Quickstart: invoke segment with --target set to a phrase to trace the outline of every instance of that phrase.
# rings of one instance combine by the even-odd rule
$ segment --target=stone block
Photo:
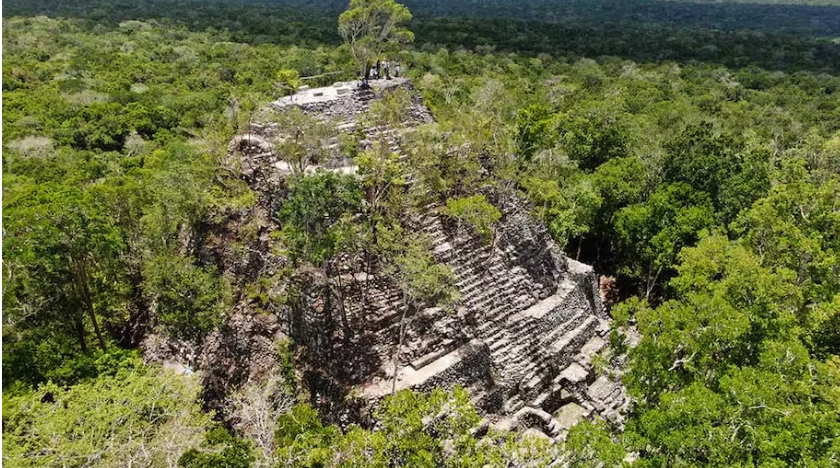
[[[586,380],[589,374],[587,370],[579,364],[575,362],[573,362],[560,373],[561,379],[566,381],[572,384],[577,384]]]
[[[575,403],[569,403],[558,410],[554,415],[554,417],[557,422],[560,429],[566,431],[590,414],[588,410]]]
[[[612,393],[618,388],[619,384],[612,382],[607,376],[601,376],[587,388],[587,394],[593,401],[600,402],[605,402]]]

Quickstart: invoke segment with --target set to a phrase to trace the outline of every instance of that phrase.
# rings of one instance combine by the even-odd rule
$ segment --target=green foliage
[[[622,262],[625,266],[622,272],[630,276],[643,279],[645,286],[645,295],[649,296],[663,271],[671,268],[681,248],[694,245],[700,232],[713,226],[713,209],[705,193],[694,191],[689,185],[678,183],[669,185],[662,185],[650,198],[646,203],[633,205],[623,208],[616,214],[615,225]]]
[[[144,268],[145,283],[143,288],[156,296],[156,306],[153,316],[160,326],[171,335],[199,342],[209,332],[221,324],[232,297],[230,286],[225,279],[218,276],[215,271],[215,267],[202,267],[194,265],[191,259],[173,255],[153,258]]]
[[[293,94],[296,92],[301,85],[300,76],[298,71],[293,69],[282,69],[277,71],[275,77],[279,86]]]
[[[840,292],[840,275],[838,271],[840,246],[840,215],[838,211],[838,197],[840,193],[840,180],[835,176],[822,183],[816,183],[802,172],[801,160],[789,162],[784,183],[775,187],[768,196],[755,203],[736,223],[736,231],[740,233],[745,244],[758,254],[763,265],[778,271],[785,271],[794,276],[798,294],[802,295],[805,307],[799,314],[811,332],[804,340],[820,356],[840,355],[840,337],[837,332],[840,319],[836,306]]]
[[[322,121],[305,114],[295,106],[294,108],[274,113],[270,119],[278,125],[278,135],[273,142],[273,150],[281,158],[289,164],[293,172],[297,175],[302,175],[307,168],[329,159],[332,154],[329,148],[329,140],[336,136],[335,126],[330,123]]]
[[[289,195],[280,210],[279,215],[282,225],[281,235],[289,250],[290,257],[295,261],[304,261],[319,265],[330,259],[352,240],[352,226],[349,218],[360,211],[362,195],[358,182],[354,177],[324,171],[311,176],[306,176],[292,180]]]
[[[426,395],[406,390],[385,398],[375,413],[376,430],[366,430],[353,425],[343,433],[335,426],[323,426],[316,412],[308,406],[297,406],[280,418],[277,435],[280,466],[289,467],[454,467],[507,466],[507,462],[529,463],[533,466],[546,466],[557,454],[546,445],[530,439],[519,440],[510,434],[491,434],[482,443],[470,432],[481,420],[464,389],[456,388],[449,392],[437,389]]]
[[[365,194],[365,203],[363,207],[366,220],[366,235],[364,240],[366,245],[374,241],[379,225],[396,223],[405,208],[406,201],[404,168],[400,163],[399,154],[391,151],[384,142],[376,142],[371,150],[366,151],[356,156],[355,161],[358,166],[357,174],[361,179],[362,188]]]
[[[393,265],[386,266],[386,270],[392,271],[409,305],[444,306],[451,305],[458,297],[458,290],[455,285],[457,279],[449,266],[436,262],[426,242],[421,238],[410,236],[399,239],[394,239],[391,248],[393,259]]]
[[[747,208],[756,200],[765,194],[769,188],[769,151],[762,150],[744,154],[741,144],[730,136],[715,134],[711,124],[705,123],[698,126],[688,128],[668,145],[669,154],[663,165],[663,177],[668,182],[686,182],[696,190],[710,195],[717,211],[724,222],[732,221],[742,209]]]
[[[594,466],[613,467],[626,466],[624,461],[627,454],[622,445],[614,440],[604,422],[600,421],[593,422],[586,420],[577,424],[570,429],[566,442],[566,449],[569,456],[569,467],[589,467]]]
[[[102,375],[112,375],[122,370],[138,366],[141,361],[137,351],[110,347],[108,351],[94,350],[81,354],[61,355],[67,344],[59,340],[39,340],[35,333],[8,333],[4,335],[4,347],[6,354],[3,361],[4,389],[29,388],[48,381],[61,385],[70,385]]]
[[[593,182],[597,188],[603,201],[602,210],[607,220],[611,218],[617,211],[629,205],[642,202],[646,197],[646,190],[649,184],[647,171],[642,160],[636,157],[612,159],[598,167],[593,175]]]
[[[409,112],[412,104],[412,97],[410,91],[401,87],[387,93],[383,99],[372,102],[363,117],[363,121],[367,127],[382,126],[392,128],[399,128],[409,116]]]
[[[465,443],[470,437],[468,431],[479,422],[480,417],[470,402],[468,394],[465,390],[457,388],[450,393],[439,390],[435,390],[428,396],[404,390],[385,400],[381,408],[377,411],[376,416],[382,427],[384,438],[383,454],[399,466],[433,467],[442,461],[443,441],[447,439],[453,439],[456,445]]]
[[[111,295],[120,293],[118,259],[124,248],[123,240],[113,222],[88,191],[69,185],[46,183],[41,185],[27,184],[5,196],[4,225],[6,226],[4,268],[9,275],[3,303],[14,334],[14,325],[21,324],[27,327],[47,326],[52,330],[66,326],[64,333],[74,337],[81,352],[87,352],[88,329],[92,331],[102,351],[106,349],[106,338],[101,327],[102,316],[109,317],[111,313],[118,313],[121,303],[112,300]],[[117,281],[107,280],[112,275]]]
[[[559,137],[557,129],[558,119],[546,106],[539,104],[532,104],[527,107],[520,109],[517,114],[517,137],[518,155],[526,161],[530,161],[538,151],[551,148],[555,145]]]
[[[441,127],[434,125],[422,127],[412,135],[407,145],[411,150],[408,169],[417,180],[412,192],[420,194],[421,200],[434,199],[443,201],[449,196],[455,196],[467,193],[472,193],[480,180],[481,168],[478,155],[475,150],[465,145],[463,139],[447,133]]]
[[[567,180],[567,185],[561,187],[557,181],[551,180],[546,180],[536,176],[532,176],[521,179],[520,184],[529,200],[534,206],[535,214],[545,222],[549,232],[556,243],[562,247],[566,246],[570,239],[576,236],[582,236],[590,230],[596,221],[595,217],[602,202],[598,193],[587,179]]]
[[[204,444],[209,451],[201,451],[194,448],[185,452],[178,460],[178,466],[182,468],[248,468],[252,467],[256,459],[252,452],[251,443],[233,436],[225,429],[217,428],[206,433]]]
[[[231,295],[222,273],[196,257],[209,226],[254,204],[256,197],[223,161],[231,136],[281,89],[297,89],[303,74],[314,87],[349,77],[354,57],[362,67],[386,53],[407,63],[437,122],[407,134],[397,127],[407,114],[409,93],[398,92],[372,106],[363,123],[388,126],[409,154],[405,166],[384,141],[359,155],[357,134],[344,147],[359,165],[359,180],[326,173],[303,177],[306,167],[331,155],[332,133],[292,111],[275,146],[296,172],[280,210],[281,234],[293,262],[330,267],[330,260],[359,248],[399,284],[412,307],[450,304],[457,298],[454,274],[431,255],[427,244],[401,227],[406,212],[440,202],[486,232],[497,213],[475,193],[491,184],[502,200],[521,188],[557,243],[577,248],[582,260],[644,293],[611,310],[618,325],[636,323],[643,337],[624,376],[638,403],[622,434],[600,423],[583,423],[571,431],[563,447],[491,432],[480,444],[469,432],[476,419],[463,394],[397,394],[376,415],[378,431],[323,425],[312,409],[298,408],[279,419],[277,462],[291,466],[545,466],[562,455],[571,466],[620,466],[626,449],[638,454],[640,466],[835,466],[839,456],[840,258],[838,203],[840,162],[840,48],[827,40],[786,34],[778,17],[794,30],[825,31],[833,11],[789,6],[783,15],[755,15],[746,7],[611,1],[578,15],[590,2],[489,3],[505,19],[452,18],[472,4],[426,1],[412,27],[425,43],[415,49],[395,47],[411,39],[408,10],[392,1],[352,1],[339,26],[349,45],[341,48],[333,23],[300,7],[217,2],[119,1],[12,1],[4,8],[3,106],[4,246],[4,461],[11,466],[172,466],[180,459],[191,466],[248,466],[252,461],[249,445],[220,431],[199,442],[210,421],[199,410],[193,380],[143,368],[136,354],[116,348],[138,344],[130,330],[143,330],[149,317],[172,334],[198,338],[219,323]],[[254,297],[269,298],[264,292],[280,275],[262,280]],[[618,331],[610,337],[614,354],[626,351]],[[283,360],[285,376],[294,373],[292,362]],[[57,403],[40,402],[48,390]]]
[[[277,341],[277,354],[280,365],[280,373],[284,382],[284,388],[290,392],[294,390],[296,378],[295,371],[295,360],[294,345],[289,338],[284,338]]]
[[[617,123],[605,118],[598,116],[596,117],[577,117],[566,120],[561,125],[562,142],[571,159],[577,161],[582,169],[590,171],[612,159],[627,156],[627,147],[626,138],[622,130],[618,127]]]
[[[145,466],[171,466],[185,450],[198,444],[204,431],[212,425],[210,414],[203,413],[197,400],[201,388],[194,379],[158,369],[137,366],[107,375],[100,375],[96,380],[67,387],[49,383],[34,390],[13,395],[3,392],[3,465],[15,467],[101,467],[134,464]]]
[[[489,203],[483,195],[475,195],[473,196],[447,200],[446,206],[443,212],[446,215],[467,223],[475,232],[484,238],[486,242],[490,241],[493,235],[493,225],[500,220],[502,215],[498,208]]]
[[[19,378],[33,385],[49,380],[70,383],[95,374],[91,365],[100,353],[91,350],[90,339],[95,339],[99,348],[111,350],[115,343],[134,345],[138,338],[131,332],[147,326],[146,299],[159,295],[154,278],[143,278],[162,269],[153,262],[174,256],[185,234],[191,235],[201,220],[234,204],[214,184],[214,156],[199,152],[182,142],[152,143],[135,134],[135,142],[125,147],[125,153],[78,151],[65,146],[34,160],[15,150],[4,152],[7,163],[4,208],[7,285],[3,299],[6,319],[4,331],[10,381]],[[188,304],[180,312],[195,310],[195,304]],[[210,280],[206,275],[198,275],[200,281]],[[225,293],[223,288],[213,294]]]
[[[281,466],[296,467],[326,467],[333,457],[334,448],[338,446],[338,441],[342,435],[341,431],[335,426],[324,426],[320,420],[317,412],[306,404],[294,406],[289,412],[282,415],[278,418],[275,440],[279,452],[278,457],[281,461]]]
[[[399,44],[413,42],[414,34],[402,26],[411,20],[412,16],[408,8],[391,0],[351,0],[348,9],[340,15],[338,22],[338,30],[342,38],[349,46],[351,53],[361,67],[363,77],[365,69],[383,53]]]
[[[643,340],[631,353],[633,362],[627,381],[642,405],[629,430],[638,447],[644,447],[649,454],[645,463],[653,465],[669,460],[680,465],[700,460],[711,465],[809,464],[816,466],[829,466],[837,455],[837,446],[831,442],[840,434],[840,424],[836,418],[838,378],[836,357],[824,362],[814,359],[802,342],[813,330],[807,315],[799,315],[804,305],[791,270],[765,268],[758,257],[742,246],[718,235],[704,238],[697,247],[684,250],[678,276],[672,282],[677,297],[653,310],[643,305],[635,313]]]

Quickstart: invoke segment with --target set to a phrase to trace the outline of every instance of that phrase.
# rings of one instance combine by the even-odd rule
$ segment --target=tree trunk
[[[89,279],[85,260],[73,260],[76,268],[75,278],[79,294],[82,300],[84,307],[93,326],[96,337],[102,350],[107,352],[107,346],[99,326],[94,309],[89,287]]]
[[[364,252],[365,256],[365,278],[362,293],[362,298],[363,304],[367,305],[367,300],[369,296],[370,280],[372,274],[373,262],[373,254],[366,248]],[[370,245],[376,245],[377,234],[376,225],[371,215],[370,219],[371,231],[371,241]],[[366,314],[367,310],[365,306],[363,313],[363,323],[367,326]]]
[[[646,286],[645,299],[648,300],[651,293],[653,289],[657,283],[658,278],[663,270],[664,265],[660,265],[660,266],[657,270],[655,275],[651,278],[649,274],[648,279]]]
[[[398,375],[398,365],[401,348],[403,344],[406,326],[406,315],[411,307],[406,300],[406,308],[401,316],[400,325],[400,333],[398,342],[393,357],[393,370],[392,395],[395,395],[396,391],[396,386]]]
[[[148,305],[143,293],[142,282],[143,280],[138,268],[133,271],[129,274],[132,291],[132,300],[133,306],[129,308],[129,320],[123,332],[121,340],[121,344],[128,348],[133,348],[137,347],[145,334],[147,328],[149,315],[148,310]]]
[[[86,353],[87,351],[86,334],[82,316],[78,313],[74,311],[73,317],[72,319],[75,333],[76,333],[82,353]]]

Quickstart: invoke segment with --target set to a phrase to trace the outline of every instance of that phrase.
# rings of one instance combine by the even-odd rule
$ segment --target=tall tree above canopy
[[[370,62],[390,46],[395,44],[413,42],[414,34],[406,28],[401,26],[411,20],[412,16],[408,8],[392,0],[351,0],[348,10],[341,14],[339,18],[339,32],[343,39],[349,46],[354,59],[359,63],[362,77],[366,77],[366,68]]]

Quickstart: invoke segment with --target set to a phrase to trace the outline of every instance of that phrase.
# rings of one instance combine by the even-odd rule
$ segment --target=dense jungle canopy
[[[303,170],[307,162],[318,161],[331,131],[293,114],[279,123],[307,135],[282,146],[302,166],[282,184],[282,207],[269,215],[284,227],[268,234],[263,226],[247,224],[230,237],[226,226],[261,208],[259,195],[229,163],[230,144],[270,102],[305,84],[313,87],[360,78],[352,43],[343,42],[338,24],[349,2],[334,0],[6,0],[3,10],[2,124],[3,164],[3,462],[10,467],[179,466],[183,467],[548,466],[561,460],[569,466],[838,466],[840,462],[840,5],[836,0],[703,2],[641,0],[407,1],[406,34],[381,50],[398,60],[435,119],[413,135],[408,163],[374,152],[357,152],[358,178]],[[499,431],[480,438],[473,429],[482,419],[464,390],[404,391],[385,398],[366,424],[348,425],[322,405],[309,377],[327,366],[292,336],[274,343],[280,370],[257,385],[235,386],[220,403],[192,367],[176,371],[141,358],[152,338],[197,351],[243,303],[269,316],[296,312],[315,269],[340,282],[337,263],[350,256],[375,260],[399,283],[410,308],[458,303],[450,271],[435,262],[422,240],[406,229],[406,220],[434,200],[445,213],[491,241],[500,212],[485,195],[491,191],[521,196],[567,256],[592,265],[600,276],[614,278],[612,343],[602,359],[625,366],[622,381],[635,402],[623,428],[598,420],[579,423],[561,444]],[[286,263],[271,273],[229,267],[256,255],[248,245],[263,235]],[[327,311],[336,331],[321,339],[361,340],[365,334],[337,303]],[[364,117],[379,125],[395,125],[408,97],[397,94]],[[353,0],[350,10],[372,4],[393,9],[394,0]],[[628,350],[628,326],[642,335],[637,347]],[[405,163],[411,165],[413,189],[407,188]],[[233,260],[216,255],[223,245]]]

